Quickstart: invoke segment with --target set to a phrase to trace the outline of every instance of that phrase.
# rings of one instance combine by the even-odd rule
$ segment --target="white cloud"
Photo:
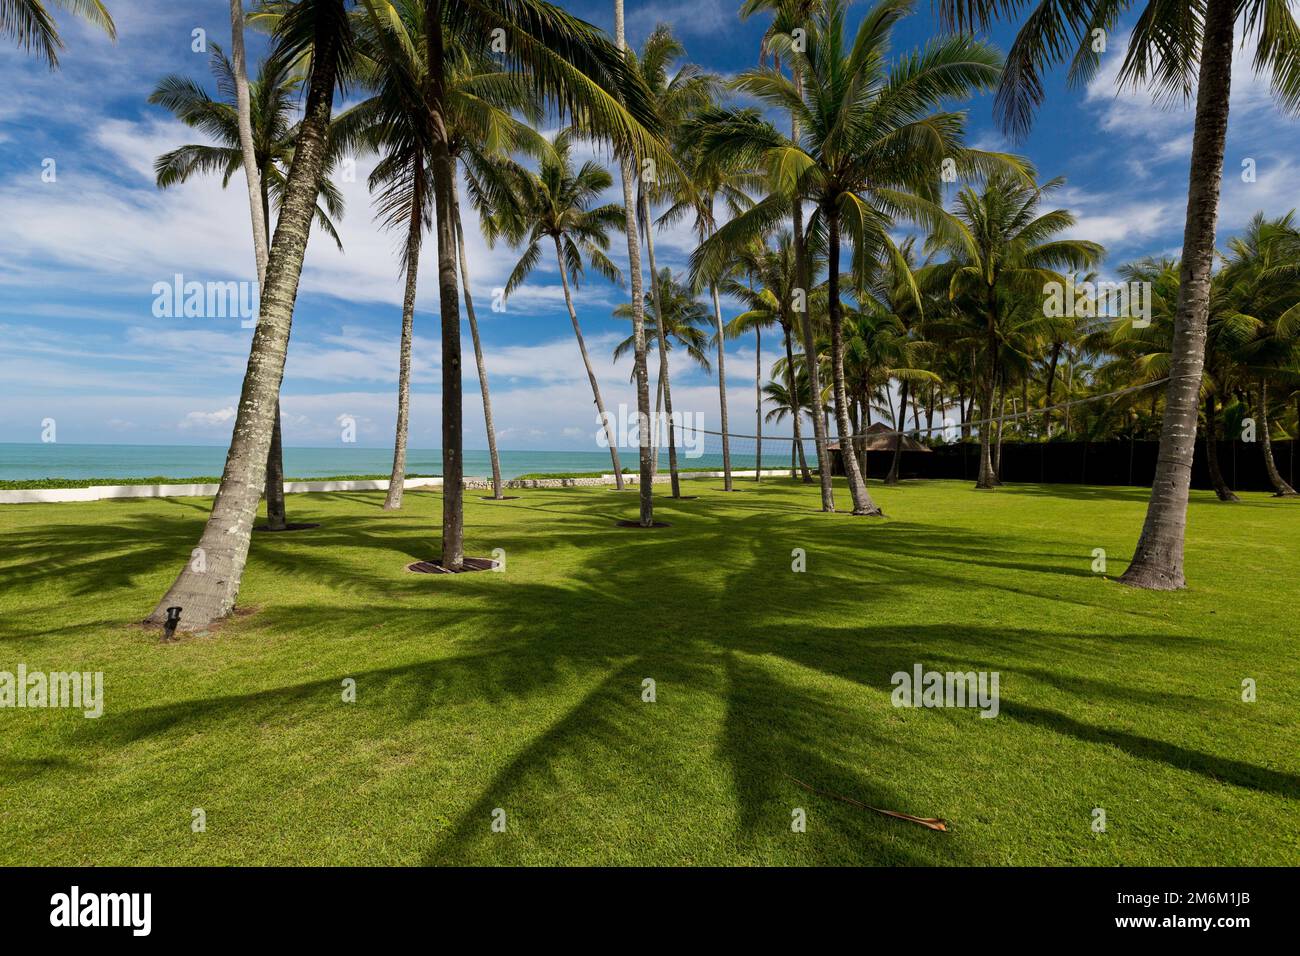
[[[236,410],[234,406],[228,406],[211,412],[193,411],[189,412],[179,424],[181,429],[198,428],[214,428],[226,425],[235,418]]]

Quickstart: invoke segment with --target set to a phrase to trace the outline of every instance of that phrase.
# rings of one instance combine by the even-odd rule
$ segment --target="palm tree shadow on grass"
[[[509,755],[458,801],[451,830],[424,851],[425,862],[488,862],[498,850],[486,840],[491,811],[517,793],[554,792],[557,800],[572,798],[599,818],[602,809],[586,797],[633,781],[636,805],[654,807],[665,824],[717,804],[683,775],[654,778],[682,797],[676,806],[651,787],[647,769],[681,762],[673,732],[649,733],[645,721],[697,720],[730,772],[735,818],[718,820],[717,847],[779,854],[792,806],[817,805],[818,819],[853,837],[861,855],[815,845],[798,850],[814,862],[934,861],[931,834],[805,793],[785,775],[889,809],[943,816],[953,809],[914,805],[907,786],[861,756],[898,745],[865,717],[791,682],[765,662],[783,662],[885,693],[891,673],[922,662],[1020,670],[1042,679],[1074,654],[1201,640],[1167,633],[1087,634],[890,622],[889,608],[915,582],[876,567],[882,557],[918,562],[939,547],[958,550],[979,537],[945,529],[914,538],[876,533],[862,550],[856,525],[805,514],[773,527],[759,512],[740,517],[701,510],[680,520],[674,536],[628,539],[613,529],[569,531],[570,513],[560,510],[545,528],[509,529],[507,547],[528,558],[558,547],[543,531],[555,531],[574,550],[603,533],[620,546],[578,549],[576,570],[557,581],[498,580],[503,589],[456,587],[454,605],[435,600],[449,591],[408,585],[354,564],[330,573],[331,555],[300,542],[256,549],[250,573],[262,562],[356,592],[351,604],[328,608],[325,620],[340,641],[362,640],[379,621],[395,651],[445,634],[436,654],[402,664],[119,712],[101,721],[77,721],[66,741],[91,753],[230,728],[239,734],[262,723],[292,725],[306,713],[337,720],[339,679],[357,677],[370,706],[402,723],[457,717],[457,706],[494,702],[546,713],[560,681],[576,675],[591,690],[544,727],[511,743]],[[1297,777],[1133,732],[1094,726],[1061,711],[1004,700],[1004,717],[1220,782],[1295,797]],[[91,547],[130,544],[123,583],[165,561],[176,540],[188,545],[190,520],[171,516],[84,528]],[[412,532],[404,522],[389,533],[374,533],[371,519],[334,516],[320,544],[359,547],[386,565]],[[319,607],[271,603],[256,616],[234,622],[221,640],[237,640],[246,628],[291,635],[322,615]],[[79,545],[55,528],[25,539],[25,559],[38,564],[74,553]],[[1093,678],[1086,688],[1092,698],[1156,704],[1143,690]],[[790,574],[791,543],[838,560],[814,574]],[[567,853],[564,834],[550,829],[545,806],[520,819],[555,841],[555,854]],[[639,701],[639,681],[655,675],[667,696],[650,710]],[[703,705],[681,718],[665,705],[674,692],[696,694]],[[257,754],[239,750],[204,758],[236,764]],[[394,728],[381,719],[360,734],[381,739]],[[821,609],[836,626],[809,624],[806,608]],[[957,862],[962,848],[955,842],[942,845],[943,861]],[[721,572],[721,578],[696,574],[701,557]],[[32,772],[80,775],[78,768],[52,766]],[[926,561],[911,566],[915,574],[932,574]],[[412,515],[413,527],[423,527],[428,517]],[[943,587],[955,575],[926,582]]]

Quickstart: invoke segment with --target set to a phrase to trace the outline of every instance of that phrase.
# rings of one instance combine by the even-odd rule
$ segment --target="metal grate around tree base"
[[[496,563],[493,559],[466,557],[463,561],[462,569],[452,570],[434,562],[424,561],[415,562],[406,566],[407,572],[426,574],[454,574],[492,570],[496,567]]]

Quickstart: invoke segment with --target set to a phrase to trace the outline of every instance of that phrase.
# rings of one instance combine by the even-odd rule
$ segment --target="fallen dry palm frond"
[[[940,818],[925,818],[913,816],[908,814],[874,807],[852,798],[818,789],[788,774],[784,775],[809,792],[833,799],[886,816],[919,824],[929,829],[947,832],[946,822]]]

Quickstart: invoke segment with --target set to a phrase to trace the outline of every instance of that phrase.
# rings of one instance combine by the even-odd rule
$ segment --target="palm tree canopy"
[[[116,27],[103,0],[0,0],[0,35],[13,39],[23,52],[33,52],[52,69],[58,68],[59,54],[64,48],[57,24],[48,7],[55,6],[66,10],[99,28],[115,41],[117,35]]]
[[[711,311],[697,300],[689,286],[674,276],[667,267],[659,272],[660,302],[665,316],[663,326],[668,349],[672,350],[674,343],[683,346],[695,364],[707,372],[712,371],[707,349],[711,341],[709,330],[712,323]],[[657,347],[660,318],[651,293],[647,292],[644,297],[644,315],[646,347],[651,350]],[[617,344],[612,357],[617,361],[634,348],[634,336],[629,336]],[[632,304],[625,302],[616,307],[613,312],[614,317],[630,320],[633,316]]]
[[[995,96],[994,113],[1000,126],[1018,138],[1028,133],[1035,112],[1045,98],[1044,73],[1069,57],[1068,83],[1080,88],[1095,76],[1105,44],[1097,40],[1113,34],[1122,16],[1140,7],[1119,73],[1120,84],[1133,87],[1150,83],[1159,99],[1188,101],[1193,95],[1198,71],[1206,0],[1174,2],[1115,0],[935,0],[941,20],[963,32],[985,31],[996,22],[1016,18],[1028,7],[1033,8],[1023,20],[1007,55],[1005,70]],[[1267,74],[1280,105],[1291,113],[1300,108],[1300,27],[1287,3],[1276,0],[1244,0],[1235,6],[1248,42],[1255,43],[1255,72]]]
[[[151,104],[163,106],[185,124],[206,134],[214,143],[185,145],[158,156],[154,163],[157,186],[167,189],[200,175],[220,174],[224,189],[232,177],[243,170],[243,156],[239,140],[234,67],[220,45],[212,43],[210,60],[219,98],[212,97],[199,83],[174,73],[161,80],[147,99]],[[273,55],[261,63],[258,76],[250,82],[250,103],[255,157],[271,207],[278,208],[283,196],[298,134],[298,125],[291,121],[302,80],[289,68],[289,60]],[[333,221],[345,210],[342,194],[331,177],[346,143],[331,133],[330,146],[318,188],[317,225],[343,247]],[[335,118],[334,125],[347,122],[347,113]]]
[[[611,231],[621,231],[626,222],[622,204],[592,205],[613,183],[611,174],[599,163],[589,160],[575,170],[572,156],[574,136],[573,129],[563,129],[556,134],[549,155],[543,157],[536,173],[515,164],[513,178],[519,202],[508,210],[498,210],[490,228],[515,243],[524,245],[524,250],[505,287],[507,297],[521,285],[539,262],[544,250],[541,243],[548,238],[559,243],[567,276],[576,287],[584,274],[584,262],[612,282],[622,284],[622,273],[607,255]]]

